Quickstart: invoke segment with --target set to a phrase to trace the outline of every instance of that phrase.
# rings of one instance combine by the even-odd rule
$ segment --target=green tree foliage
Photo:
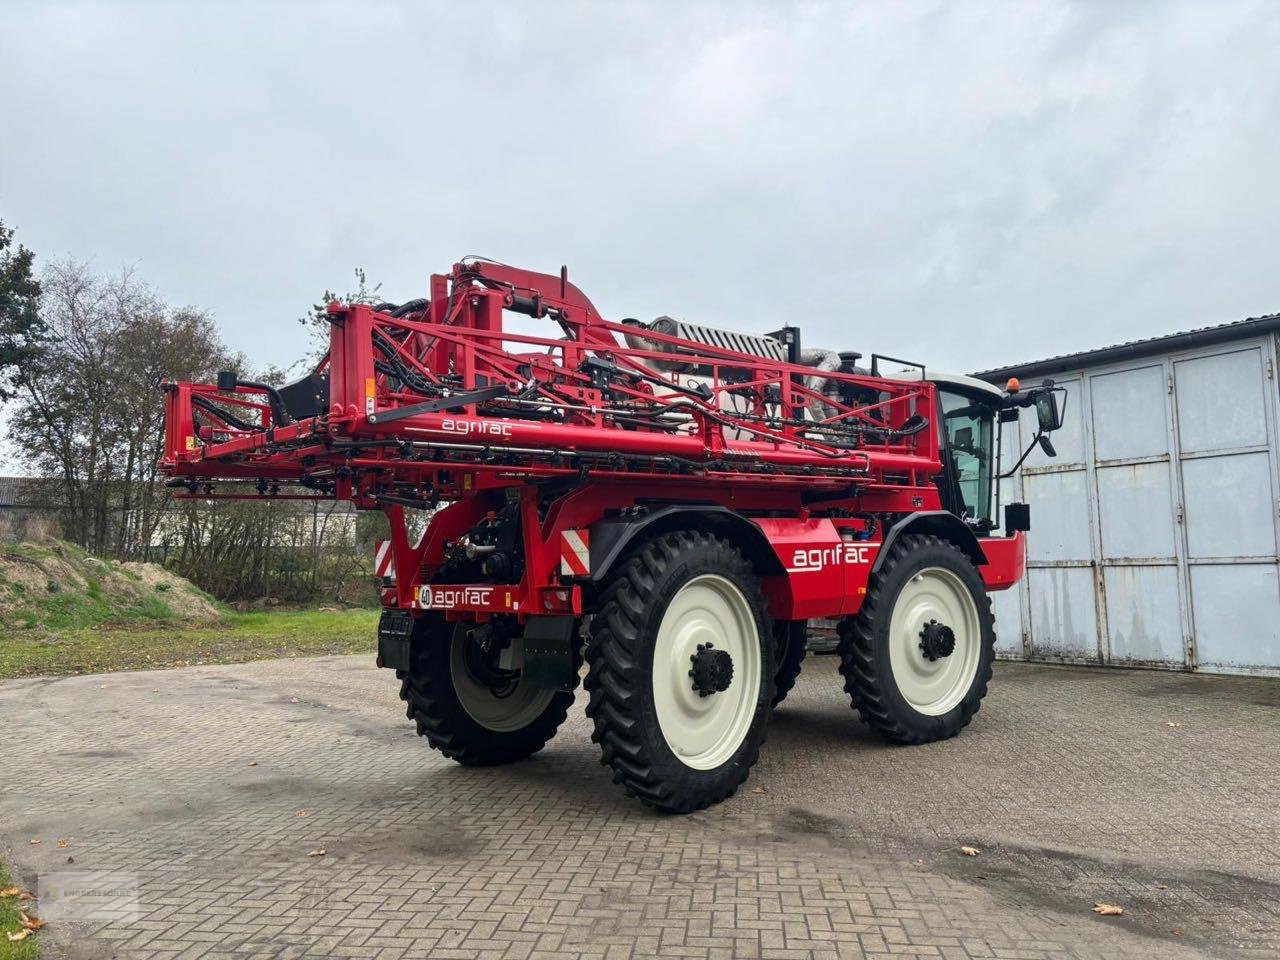
[[[354,303],[371,305],[381,302],[379,294],[382,284],[378,283],[370,286],[364,269],[356,266],[354,273],[356,280],[356,289],[341,295],[326,289],[319,303],[313,304],[311,310],[297,321],[309,331],[311,338],[311,358],[318,359],[326,354],[330,345],[330,326],[327,316],[327,307],[334,302],[346,304]]]
[[[13,248],[14,231],[0,222],[0,401],[12,399],[15,388],[13,377],[15,372],[38,356],[44,339],[38,308],[41,288],[33,273],[33,253],[21,245]]]

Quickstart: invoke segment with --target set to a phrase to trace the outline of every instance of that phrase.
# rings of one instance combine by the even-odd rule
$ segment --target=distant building
[[[0,476],[0,538],[23,539],[54,534],[58,531],[58,514],[63,502],[62,489],[56,481],[47,479],[11,476]]]

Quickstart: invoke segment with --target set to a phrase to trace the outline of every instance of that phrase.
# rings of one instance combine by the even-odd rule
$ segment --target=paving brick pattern
[[[136,879],[138,897],[118,913],[58,920],[41,934],[46,956],[180,958],[314,957],[441,958],[1005,958],[1274,957],[1280,955],[1280,682],[1001,664],[985,707],[960,739],[918,748],[886,748],[856,721],[841,692],[831,658],[810,657],[795,691],[775,716],[761,762],[739,796],[712,810],[681,818],[656,815],[624,797],[604,775],[580,709],[544,753],[531,761],[497,769],[463,770],[430,751],[405,722],[392,677],[357,657],[0,683],[0,718],[9,740],[0,795],[0,847],[29,886],[74,871],[123,871]],[[1125,906],[1124,917],[1103,919],[1089,910],[1099,900]],[[978,858],[959,855],[961,844],[982,848]]]

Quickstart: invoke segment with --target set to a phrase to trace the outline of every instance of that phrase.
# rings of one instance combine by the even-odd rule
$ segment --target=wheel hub
[[[924,626],[919,634],[920,640],[919,646],[924,657],[931,662],[948,657],[954,652],[956,645],[956,639],[954,631],[947,625],[939,622],[935,619],[930,619]]]
[[[697,644],[697,651],[690,658],[692,665],[688,676],[692,678],[694,690],[703,698],[728,689],[733,679],[733,660],[728,651],[715,649],[713,643]]]

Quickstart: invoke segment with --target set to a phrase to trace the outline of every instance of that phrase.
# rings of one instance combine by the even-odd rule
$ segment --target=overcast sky
[[[261,363],[289,364],[305,349],[294,320],[326,287],[346,290],[357,264],[395,301],[425,293],[427,275],[470,253],[553,272],[562,264],[608,318],[665,314],[755,332],[798,323],[808,344],[916,357],[939,369],[970,370],[1280,310],[1280,3],[936,3],[792,4],[468,3],[6,3],[0,21],[0,216],[41,259],[74,254],[107,271],[129,263],[170,301],[211,309],[229,343]]]

